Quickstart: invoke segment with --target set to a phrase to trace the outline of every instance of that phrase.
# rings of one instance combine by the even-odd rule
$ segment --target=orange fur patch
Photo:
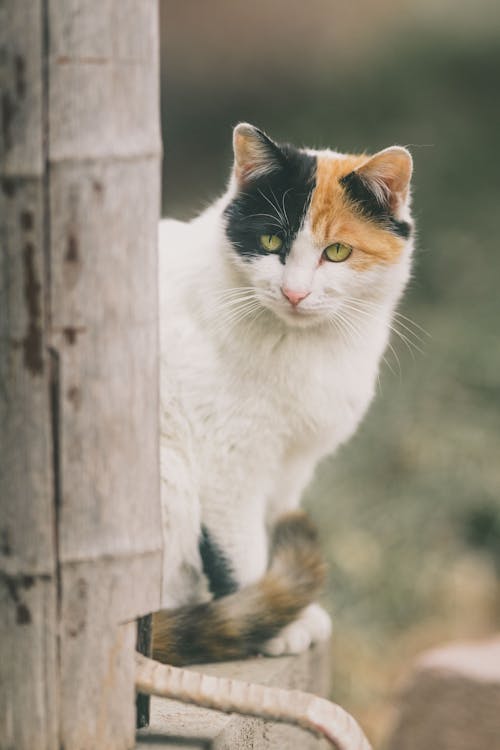
[[[317,162],[316,186],[313,192],[309,212],[313,236],[319,247],[324,248],[336,242],[344,243],[353,247],[353,252],[348,261],[356,270],[365,270],[380,262],[389,263],[397,262],[404,246],[404,241],[383,228],[376,222],[364,216],[346,196],[339,180],[367,161],[368,155],[349,155],[345,157],[319,156]]]

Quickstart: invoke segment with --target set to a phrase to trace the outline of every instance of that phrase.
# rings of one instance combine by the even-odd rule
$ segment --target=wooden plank
[[[50,392],[51,374],[46,332],[46,295],[44,171],[43,135],[44,131],[43,31],[41,2],[20,3],[16,0],[5,0],[0,7],[0,88],[2,92],[2,111],[0,137],[0,504],[0,750],[58,750],[57,643],[57,588],[54,538],[55,534]]]
[[[57,353],[58,369],[57,389],[60,484],[59,557],[61,581],[61,743],[65,750],[129,750],[134,744],[135,704],[133,677],[136,618],[159,607],[162,547],[159,498],[157,305],[156,230],[159,213],[159,137],[156,0],[102,0],[48,0],[50,31],[49,78],[50,231],[51,237],[50,272],[51,348]]]
[[[136,636],[136,623],[132,622],[117,628],[113,618],[109,618],[106,607],[110,589],[105,586],[88,586],[88,580],[69,575],[64,577],[63,585],[68,585],[68,595],[63,606],[63,635],[61,643],[61,747],[77,750],[129,750],[133,747],[135,726],[134,656]]]
[[[45,295],[43,189],[39,178],[9,177],[3,179],[2,200],[2,261],[0,265],[0,422],[0,495],[2,499],[2,512],[0,522],[0,553],[2,557],[2,569],[10,574],[45,574],[54,572],[55,562],[53,543],[54,527],[51,429],[50,380],[50,362],[47,352],[47,338],[45,330]]]
[[[51,161],[90,159],[130,158],[152,154],[157,161],[161,146],[158,111],[159,97],[158,71],[157,0],[50,0],[51,46],[50,132],[51,136]]]
[[[41,178],[44,168],[43,139],[42,121],[44,105],[44,93],[42,60],[43,56],[43,17],[41,0],[34,0],[22,3],[17,0],[4,0],[0,6],[0,76],[2,96],[2,116],[0,132],[0,148],[1,170],[3,175],[36,177]]]
[[[161,564],[160,509],[158,498],[157,397],[155,228],[157,219],[157,168],[151,160],[128,162],[57,164],[53,169],[51,197],[53,238],[52,282],[58,291],[52,306],[53,343],[59,354],[61,498],[59,546],[63,586],[62,620],[65,634],[74,629],[72,607],[66,607],[68,597],[75,599],[80,591],[86,592],[79,602],[81,621],[87,624],[74,639],[63,637],[61,651],[63,724],[62,737],[66,748],[76,747],[77,738],[93,736],[99,747],[107,747],[106,725],[91,719],[107,711],[111,717],[119,704],[121,712],[111,747],[129,747],[135,726],[134,695],[128,701],[107,690],[106,652],[117,623],[159,608]],[[120,210],[131,201],[134,210]],[[96,611],[106,618],[95,620]]]
[[[57,661],[55,614],[56,610],[56,596],[54,582],[51,577],[20,575],[15,577],[0,576],[0,632],[2,636],[0,646],[0,746],[3,750],[59,750],[58,735]]]
[[[60,523],[60,558],[62,563],[157,551],[158,561],[161,551],[157,429],[158,416],[156,272],[156,228],[159,188],[157,160],[146,160],[55,164],[51,178],[51,220],[53,247],[51,262],[52,294],[52,340],[60,361],[61,506]],[[132,600],[128,618],[140,614]],[[157,598],[150,605],[149,612],[158,606]],[[157,560],[157,577],[161,568]]]

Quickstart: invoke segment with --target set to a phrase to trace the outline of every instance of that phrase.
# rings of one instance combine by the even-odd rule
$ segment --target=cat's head
[[[231,258],[238,268],[245,286],[255,294],[261,304],[290,325],[305,326],[323,323],[350,309],[397,300],[408,278],[412,245],[412,226],[409,209],[409,186],[412,170],[412,158],[405,148],[394,146],[372,155],[346,155],[327,150],[304,150],[277,144],[254,126],[242,122],[234,131],[234,164],[229,203],[224,213],[226,234],[230,244]]]

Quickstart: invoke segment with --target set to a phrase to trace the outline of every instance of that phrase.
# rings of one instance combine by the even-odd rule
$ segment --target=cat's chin
[[[297,307],[276,305],[270,308],[274,315],[277,317],[289,327],[298,328],[307,328],[317,326],[325,323],[325,319],[324,316],[318,313]]]

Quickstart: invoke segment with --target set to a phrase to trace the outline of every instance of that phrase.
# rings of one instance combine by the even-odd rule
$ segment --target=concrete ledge
[[[388,745],[388,750],[500,750],[500,637],[483,642],[455,644],[425,653],[416,664],[411,678],[402,696],[399,716]]]
[[[209,750],[236,750],[247,748],[254,750],[264,750],[271,748],[282,750],[322,750],[330,745],[300,729],[233,715],[228,715],[153,697],[151,701],[151,723],[148,729],[140,730],[137,735],[137,750],[146,750],[152,748],[174,750],[197,750],[201,748]],[[321,695],[328,693],[330,665],[330,643],[325,643],[295,657],[263,658],[194,667],[192,669],[214,675],[288,688],[306,690]]]

